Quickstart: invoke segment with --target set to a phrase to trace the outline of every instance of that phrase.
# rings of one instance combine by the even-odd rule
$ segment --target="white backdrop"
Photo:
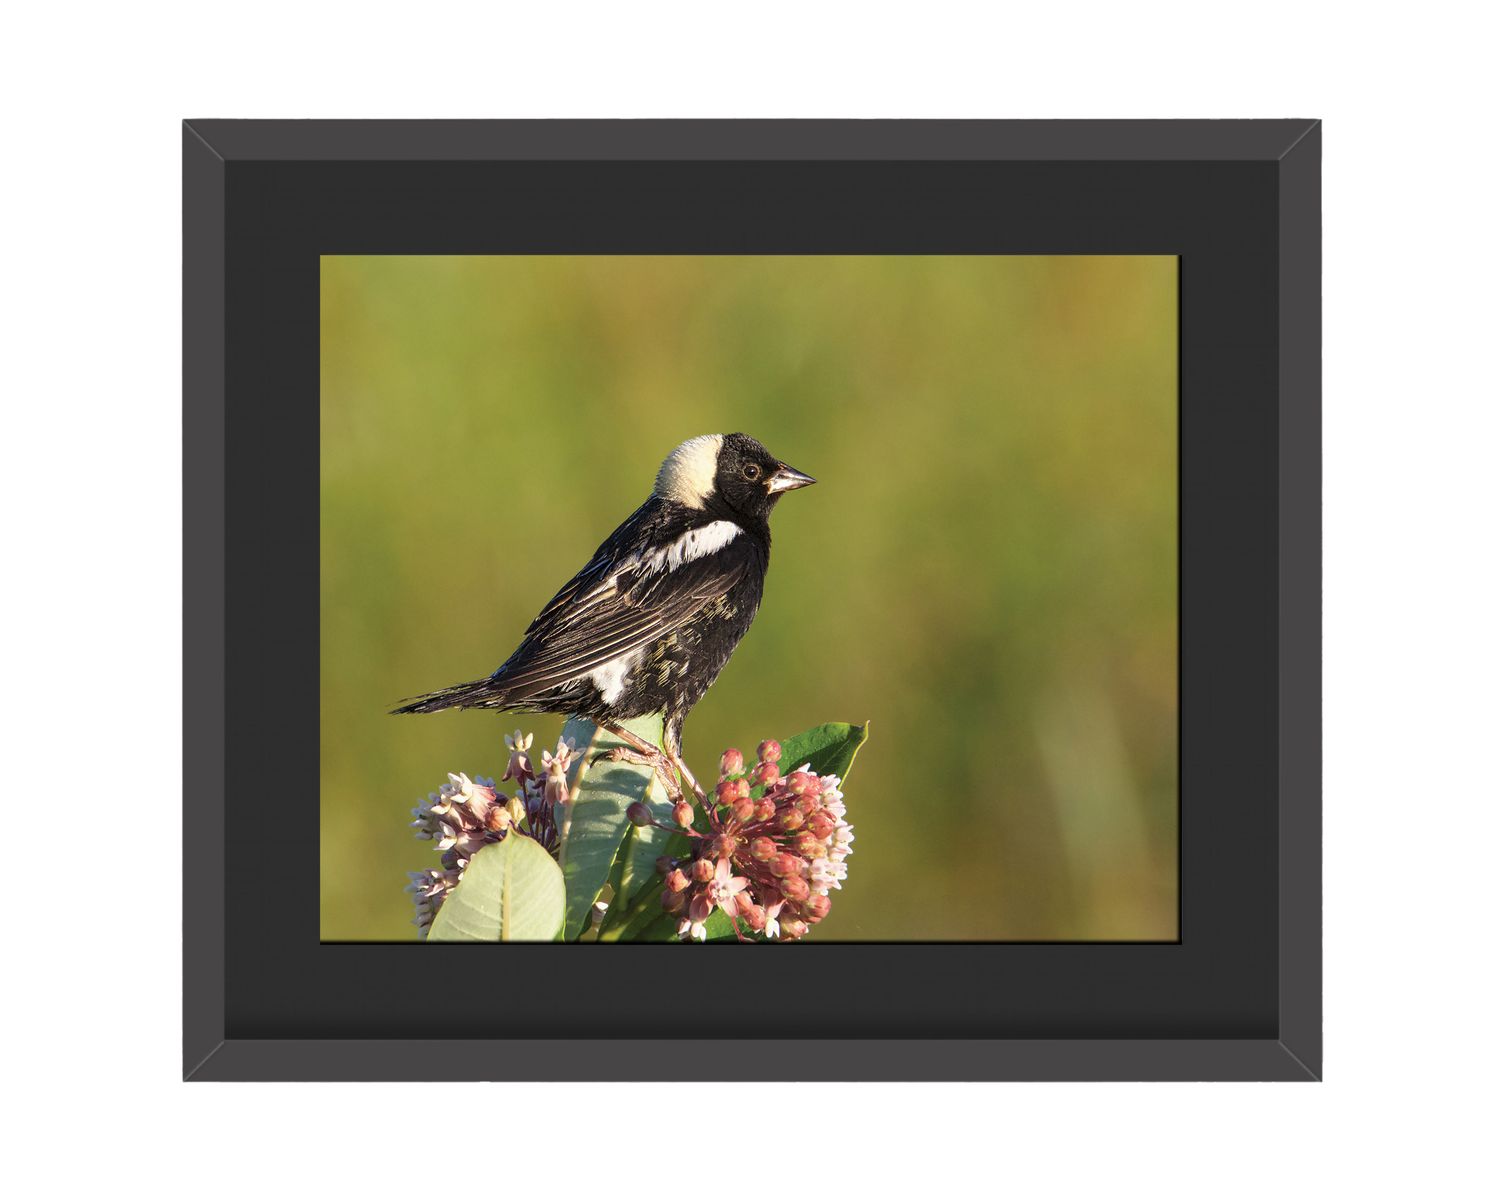
[[[6,627],[0,700],[11,904],[3,1064],[12,1106],[1,1169],[69,1195],[131,1184],[156,1194],[381,1196],[427,1189],[512,1195],[740,1192],[752,1178],[773,1194],[862,1195],[904,1185],[1019,1195],[1301,1196],[1365,1186],[1378,1194],[1470,1195],[1495,1174],[1492,1156],[1494,1043],[1496,620],[1493,128],[1478,121],[1492,64],[1476,5],[1110,3],[1002,6],[831,4],[545,6],[262,3],[31,6],[8,19],[4,99],[3,467]],[[699,1087],[185,1086],[179,1083],[179,128],[182,116],[999,116],[1025,117],[1318,116],[1325,119],[1327,1082],[1321,1085],[723,1086],[733,1064],[699,1063]],[[84,867],[107,880],[106,908],[74,884]],[[802,1078],[838,1077],[837,1061],[803,1065]],[[535,1144],[539,1124],[565,1130],[554,1148]]]

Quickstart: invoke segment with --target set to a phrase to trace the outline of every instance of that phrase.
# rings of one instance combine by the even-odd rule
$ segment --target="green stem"
[[[649,882],[643,889],[638,899],[624,914],[617,923],[607,918],[605,926],[601,928],[597,941],[618,941],[620,936],[653,902],[659,903],[659,888]]]

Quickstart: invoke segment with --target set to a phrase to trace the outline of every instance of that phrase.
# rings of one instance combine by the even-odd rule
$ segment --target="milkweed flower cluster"
[[[491,778],[449,773],[448,782],[411,810],[416,838],[434,842],[440,854],[440,868],[409,873],[407,892],[412,895],[416,911],[413,921],[423,937],[448,894],[459,883],[471,858],[485,845],[501,841],[512,832],[535,839],[556,857],[563,809],[569,797],[567,774],[576,752],[570,740],[560,740],[555,753],[543,750],[540,773],[534,767],[528,754],[534,738],[519,731],[504,738],[510,757],[501,783],[515,781],[516,793],[506,797]]]
[[[631,819],[638,825],[650,824],[685,832],[693,844],[690,856],[681,859],[663,855],[656,867],[663,876],[662,908],[679,916],[678,937],[705,940],[707,922],[717,908],[727,915],[739,940],[798,940],[829,914],[830,892],[841,888],[854,838],[837,775],[817,776],[807,764],[785,776],[780,773],[781,746],[775,741],[761,742],[753,767],[736,748],[724,751],[718,783],[705,805],[706,829],[694,828],[695,810],[685,800],[674,806],[671,825],[661,822],[643,805],[632,805]]]

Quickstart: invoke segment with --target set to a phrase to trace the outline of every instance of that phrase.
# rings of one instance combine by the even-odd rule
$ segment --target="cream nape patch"
[[[654,490],[657,496],[675,501],[691,508],[703,508],[705,499],[712,493],[717,468],[718,456],[723,443],[723,435],[714,434],[691,438],[675,448],[663,463],[658,473]]]

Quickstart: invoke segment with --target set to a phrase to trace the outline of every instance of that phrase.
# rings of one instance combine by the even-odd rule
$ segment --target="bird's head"
[[[706,435],[689,439],[673,451],[663,463],[656,480],[655,495],[698,509],[726,510],[734,516],[752,520],[765,520],[783,493],[813,484],[816,480],[774,457],[758,440],[741,433],[722,435]]]

